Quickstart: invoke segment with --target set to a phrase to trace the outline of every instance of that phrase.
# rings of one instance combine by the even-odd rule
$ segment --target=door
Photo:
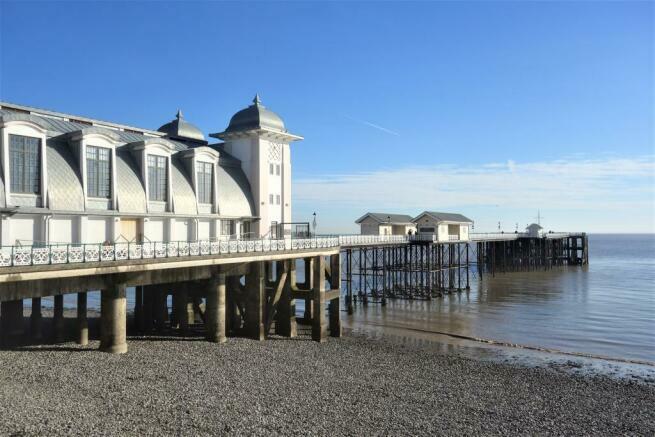
[[[129,242],[133,242],[137,241],[138,229],[138,219],[121,219],[120,224],[121,222],[121,230],[119,240],[123,241],[127,240]]]

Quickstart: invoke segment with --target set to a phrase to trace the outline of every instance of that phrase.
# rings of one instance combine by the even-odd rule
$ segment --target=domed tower
[[[186,121],[183,116],[182,111],[178,109],[175,119],[165,124],[158,129],[159,132],[165,133],[168,138],[185,143],[190,146],[207,145],[207,142],[204,135],[201,130],[194,125]]]
[[[281,238],[283,232],[278,224],[291,222],[291,172],[290,143],[304,138],[288,133],[283,121],[279,116],[262,105],[259,95],[256,95],[251,105],[235,114],[231,119],[226,130],[209,136],[225,141],[224,150],[241,161],[242,168],[250,183],[259,222],[253,224],[252,232],[261,237],[271,236]]]

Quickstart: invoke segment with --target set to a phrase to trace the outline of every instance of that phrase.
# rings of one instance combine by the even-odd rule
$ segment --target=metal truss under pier
[[[441,242],[414,240],[381,244],[342,246],[341,256],[342,266],[342,286],[348,311],[352,312],[354,303],[378,303],[385,305],[388,299],[422,299],[427,300],[451,293],[470,289],[472,279],[481,278],[485,274],[494,275],[501,272],[545,270],[564,265],[584,265],[588,263],[588,237],[584,234],[572,234],[535,238],[507,234],[506,238],[475,239],[470,242],[457,241]]]

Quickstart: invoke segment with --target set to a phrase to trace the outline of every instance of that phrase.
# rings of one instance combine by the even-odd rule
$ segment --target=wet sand
[[[341,339],[317,345],[306,334],[295,340],[276,338],[263,342],[232,338],[224,345],[208,344],[200,336],[183,338],[165,337],[129,338],[129,354],[118,356],[97,352],[97,341],[82,349],[72,343],[50,346],[33,346],[11,351],[0,351],[0,434],[155,435],[169,434],[192,435],[225,434],[308,434],[313,435],[408,434],[423,435],[446,434],[623,434],[652,435],[655,431],[655,384],[590,374],[572,374],[558,369],[471,358],[446,345],[447,353],[419,339],[402,343],[386,336],[374,337],[351,332]]]

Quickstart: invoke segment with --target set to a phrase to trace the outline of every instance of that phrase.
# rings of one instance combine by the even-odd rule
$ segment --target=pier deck
[[[525,270],[588,262],[588,239],[584,233],[551,233],[537,239],[521,233],[471,234],[471,241],[453,240],[443,242],[419,235],[368,236],[364,235],[335,235],[298,239],[128,243],[0,247],[0,340],[7,347],[23,338],[23,299],[31,299],[30,336],[35,341],[43,338],[41,319],[41,298],[54,297],[54,340],[66,339],[63,329],[63,294],[78,294],[78,327],[75,337],[80,344],[88,343],[87,292],[101,289],[101,349],[119,354],[127,350],[126,334],[127,314],[126,287],[136,287],[134,314],[135,330],[142,333],[184,330],[197,321],[205,325],[208,341],[224,342],[227,335],[243,335],[263,341],[271,331],[290,337],[296,336],[296,322],[311,323],[313,339],[320,342],[331,336],[341,336],[340,313],[342,283],[348,312],[352,312],[354,303],[384,302],[390,298],[428,299],[469,288],[471,276],[500,271]],[[305,301],[305,317],[296,321],[295,299]],[[299,283],[296,273],[298,260],[303,260],[303,281]],[[172,299],[172,309],[168,305],[169,295]]]

